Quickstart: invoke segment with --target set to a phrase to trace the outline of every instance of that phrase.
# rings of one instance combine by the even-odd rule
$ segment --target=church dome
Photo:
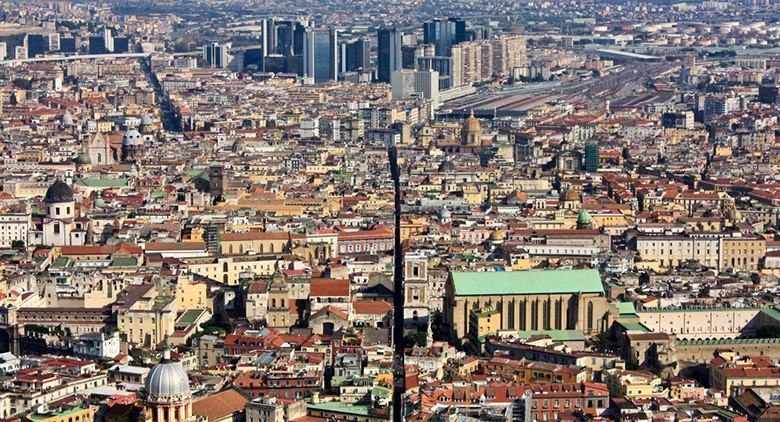
[[[106,202],[102,198],[98,198],[93,201],[93,207],[98,208],[102,208],[106,206]]]
[[[149,115],[143,115],[140,120],[140,125],[143,126],[150,126],[154,123]]]
[[[87,165],[91,164],[91,160],[88,154],[84,153],[81,153],[76,157],[75,162],[76,164],[83,165]]]
[[[188,400],[191,396],[189,378],[183,367],[177,362],[171,361],[167,352],[165,357],[156,365],[150,371],[145,382],[145,388],[148,401],[158,403],[176,403]]]
[[[578,202],[580,199],[579,195],[573,190],[572,189],[568,189],[561,194],[560,199],[561,201],[566,202]]]
[[[60,180],[56,180],[47,190],[44,201],[48,203],[56,203],[71,202],[74,200],[73,195],[73,190],[65,183]]]
[[[501,230],[494,230],[490,235],[490,240],[493,241],[500,241],[504,240],[505,236],[505,232]]]
[[[584,209],[582,209],[579,213],[578,217],[577,222],[581,224],[589,223],[593,220],[592,219],[589,213]]]
[[[139,131],[135,130],[128,130],[123,137],[123,144],[128,145],[143,145],[143,137]]]
[[[476,119],[472,113],[464,122],[462,130],[466,132],[479,132],[481,131],[481,127],[479,122],[477,118]]]

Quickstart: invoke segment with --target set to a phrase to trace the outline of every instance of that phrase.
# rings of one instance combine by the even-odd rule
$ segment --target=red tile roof
[[[350,292],[349,279],[312,279],[310,286],[310,296],[313,297],[323,296],[340,297],[349,296]]]
[[[321,315],[328,313],[332,314],[341,319],[347,322],[348,318],[348,314],[332,305],[329,305],[319,310],[313,314],[310,318],[312,320]]]
[[[221,420],[226,417],[238,413],[243,412],[246,405],[250,400],[243,394],[235,389],[229,389],[199,400],[193,402],[192,407],[193,414],[200,416],[206,417],[208,421],[212,421]]]
[[[354,302],[353,303],[353,310],[355,314],[385,315],[392,309],[392,305],[385,301],[381,301],[359,300]]]

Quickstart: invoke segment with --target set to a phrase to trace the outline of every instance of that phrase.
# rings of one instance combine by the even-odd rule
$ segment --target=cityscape
[[[398,1],[316,0],[0,0],[0,422],[401,422],[543,421],[686,422],[780,422],[780,0],[402,0]]]

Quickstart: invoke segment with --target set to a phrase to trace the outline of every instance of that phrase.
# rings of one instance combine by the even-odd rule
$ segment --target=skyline
[[[354,1],[57,1],[27,3],[0,1],[0,421],[288,422],[365,421],[641,421],[764,422],[780,407],[780,0],[666,1]]]

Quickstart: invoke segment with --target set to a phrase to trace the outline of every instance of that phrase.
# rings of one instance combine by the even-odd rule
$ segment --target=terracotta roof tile
[[[312,279],[310,286],[310,296],[314,297],[321,296],[349,296],[349,279]]]
[[[384,315],[388,313],[392,309],[392,305],[385,301],[358,300],[358,301],[353,302],[353,310],[355,314],[361,314]]]
[[[192,407],[193,414],[206,417],[210,421],[220,420],[232,414],[242,412],[249,400],[246,396],[234,389],[226,390],[205,398],[193,402]]]

